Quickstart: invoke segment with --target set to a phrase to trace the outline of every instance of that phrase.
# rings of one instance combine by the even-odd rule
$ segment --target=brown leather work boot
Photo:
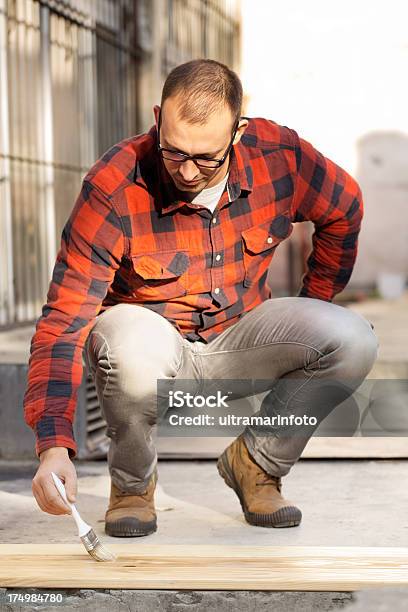
[[[238,497],[247,522],[252,525],[266,527],[292,527],[300,524],[302,516],[301,511],[289,501],[284,499],[281,494],[281,478],[273,476],[264,471],[254,460],[249,453],[241,435],[225,450],[218,460],[217,467],[220,474],[228,486],[234,490]]]
[[[130,537],[145,536],[155,532],[157,529],[157,519],[154,504],[154,493],[157,480],[157,467],[151,478],[148,486],[146,490],[143,494],[134,494],[122,493],[111,481],[111,490],[109,506],[105,516],[105,531],[107,535],[118,537]]]

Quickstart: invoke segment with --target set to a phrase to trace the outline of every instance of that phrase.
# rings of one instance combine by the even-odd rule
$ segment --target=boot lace
[[[256,486],[273,485],[280,493],[281,489],[281,479],[282,478],[270,475],[260,468],[256,475],[256,483],[255,481]]]

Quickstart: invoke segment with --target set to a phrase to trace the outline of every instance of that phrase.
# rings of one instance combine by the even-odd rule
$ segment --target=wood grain
[[[148,589],[192,589],[340,591],[351,591],[367,588],[408,585],[408,547],[310,547],[284,546],[268,547],[189,545],[147,545],[130,542],[123,544],[109,542],[109,548],[119,556],[115,563],[96,563],[84,550],[80,544],[43,544],[0,544],[0,587]]]

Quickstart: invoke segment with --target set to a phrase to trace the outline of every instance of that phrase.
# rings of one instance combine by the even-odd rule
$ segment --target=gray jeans
[[[188,341],[162,316],[140,305],[120,304],[110,308],[98,317],[87,339],[85,357],[94,377],[101,408],[108,425],[107,433],[111,440],[108,461],[112,481],[123,491],[139,493],[144,491],[157,464],[157,454],[151,434],[157,419],[157,379],[199,380],[226,379],[250,379],[271,380],[270,393],[265,396],[260,413],[272,414],[278,402],[288,411],[308,408],[316,399],[316,383],[347,379],[350,396],[370,372],[377,357],[378,341],[370,323],[363,317],[346,308],[322,300],[299,297],[267,299],[209,343]],[[249,451],[257,463],[274,476],[285,476],[299,458],[313,431],[306,435],[281,436],[273,433],[266,434],[247,426],[243,435]],[[324,401],[325,416],[346,398],[343,394],[328,393]]]

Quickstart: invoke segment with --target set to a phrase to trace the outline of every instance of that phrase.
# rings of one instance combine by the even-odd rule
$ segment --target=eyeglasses
[[[162,147],[159,141],[160,139],[160,135],[161,113],[159,114],[158,131],[158,150],[160,154],[164,159],[179,163],[183,163],[188,160],[192,160],[199,168],[214,169],[220,167],[225,161],[233,145],[237,130],[239,125],[239,121],[236,123],[231,140],[224,154],[221,159],[208,158],[204,158],[196,155],[190,156],[184,153],[170,149]]]

